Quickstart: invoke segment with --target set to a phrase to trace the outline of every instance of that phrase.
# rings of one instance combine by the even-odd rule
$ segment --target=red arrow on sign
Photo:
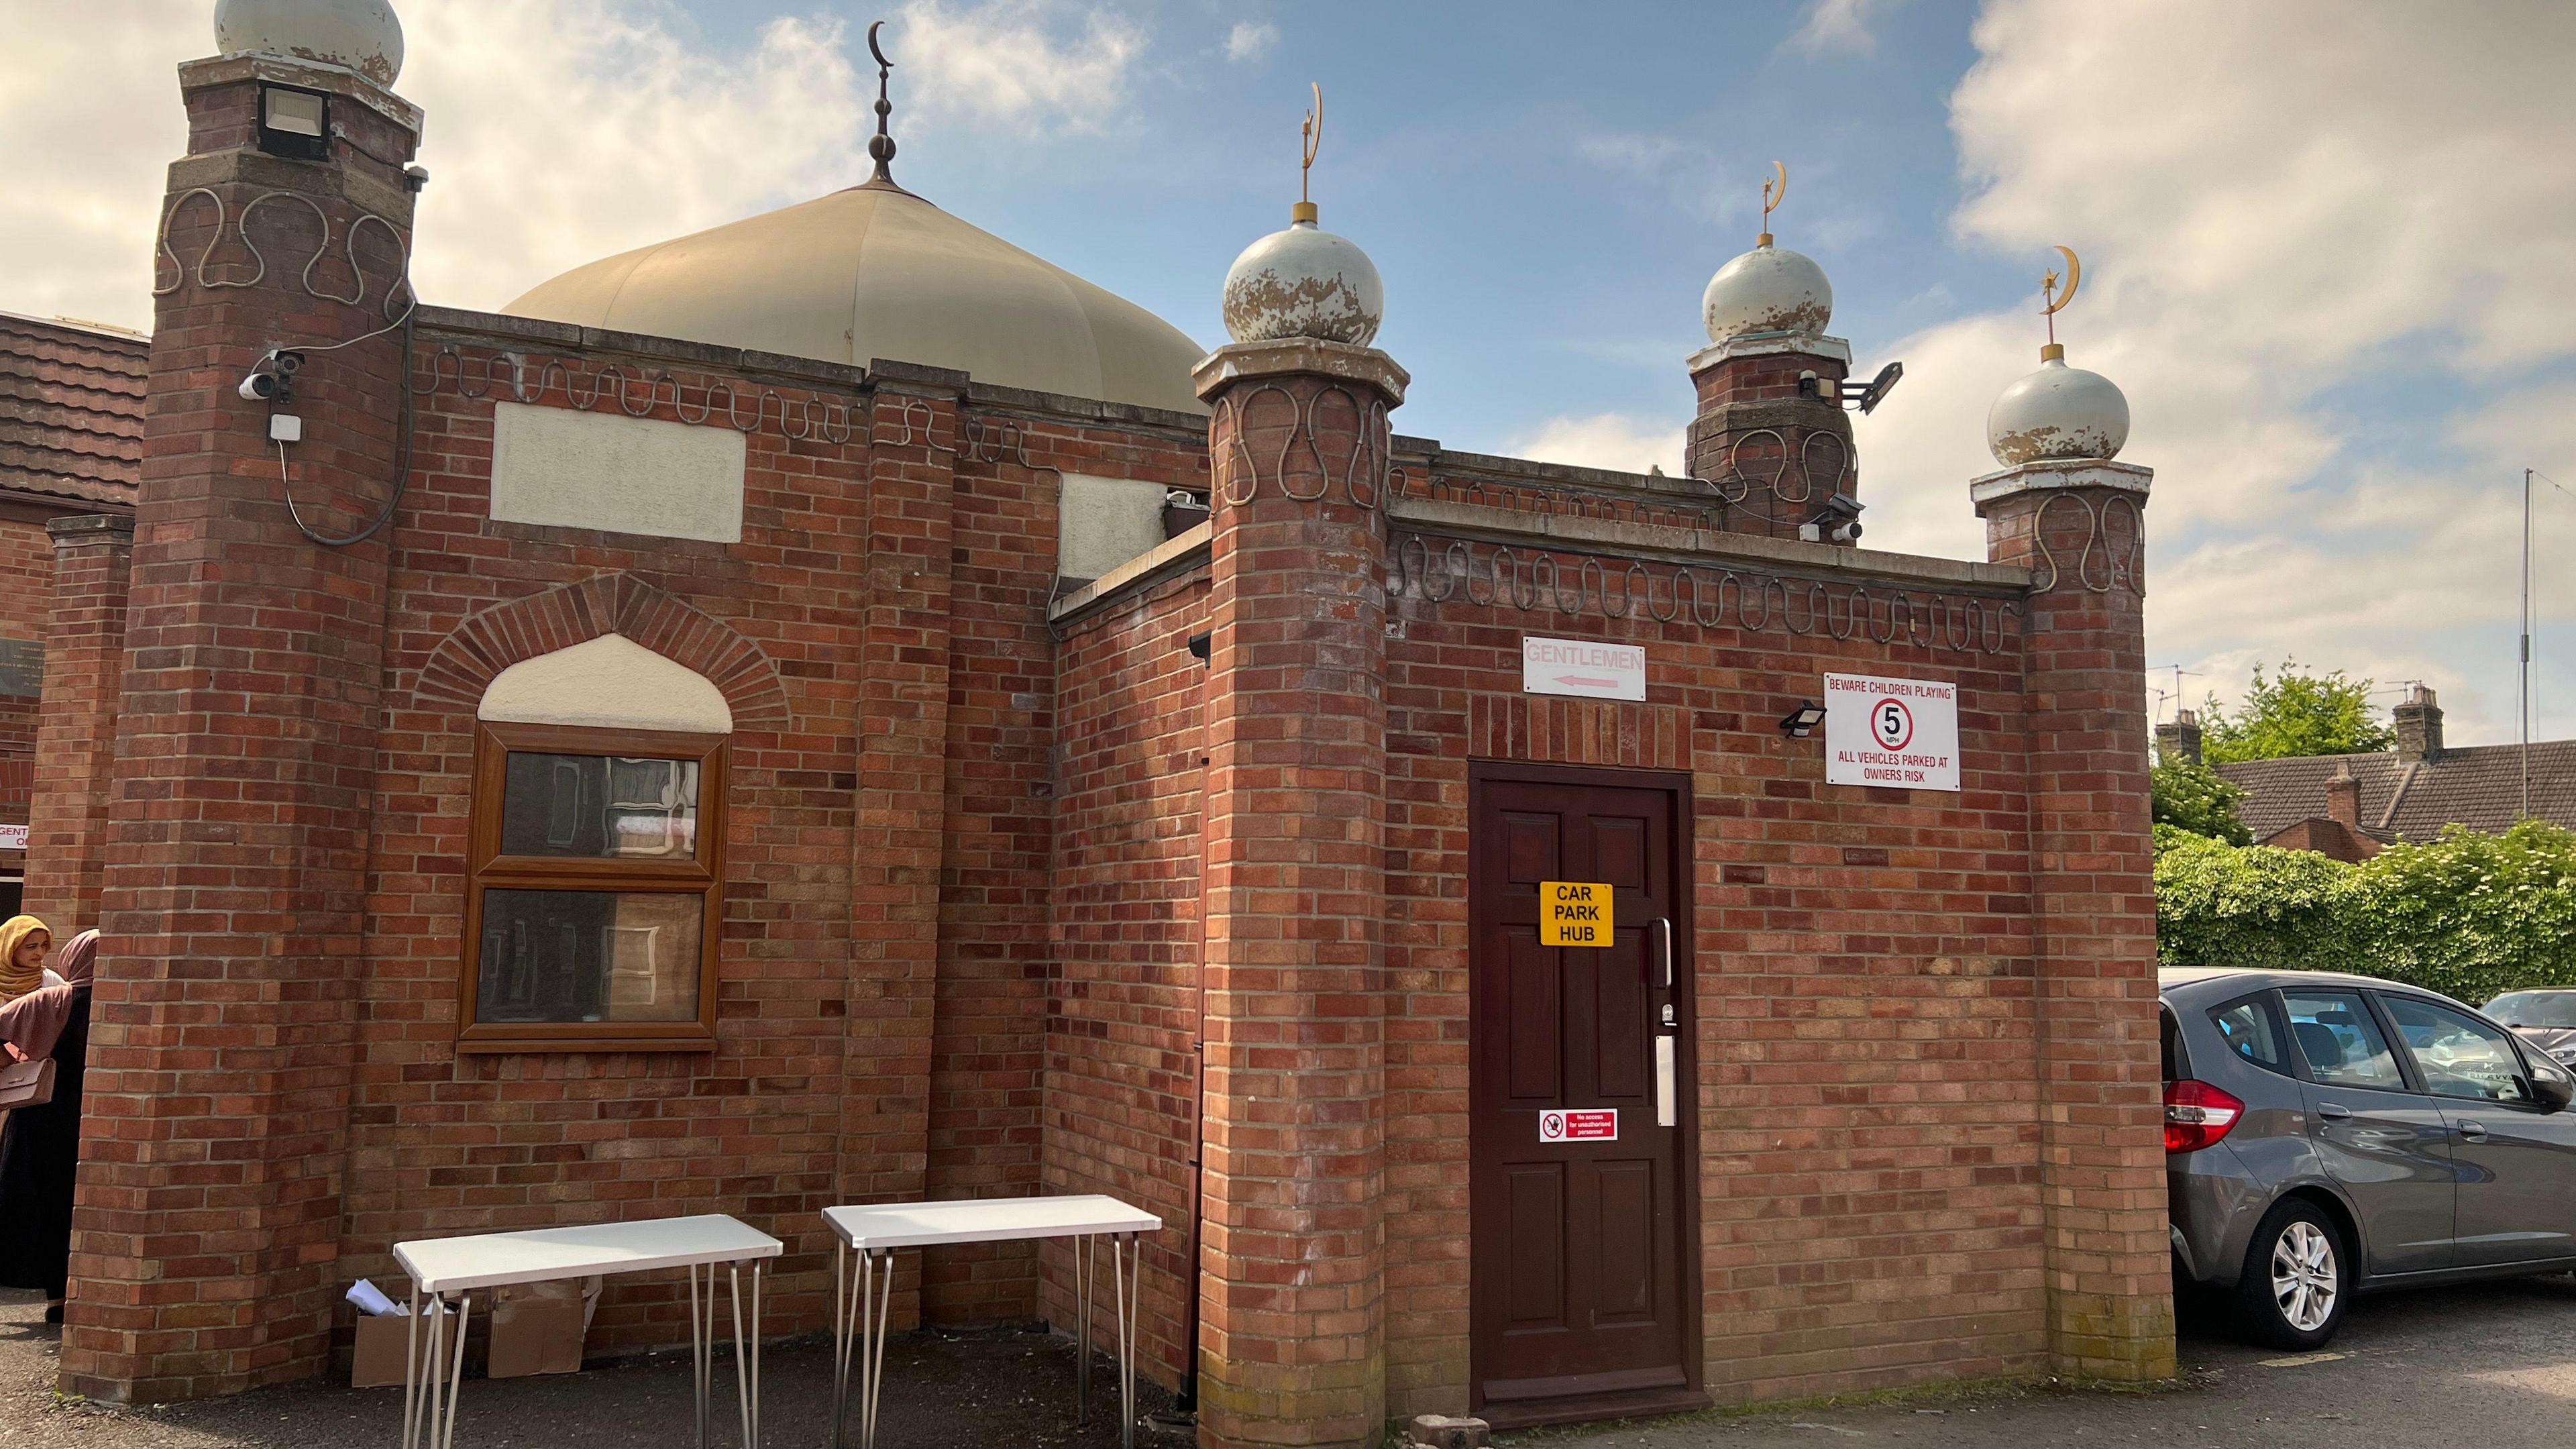
[[[1556,682],[1572,685],[1605,688],[1617,687],[1618,680],[1579,676],[1556,676]]]

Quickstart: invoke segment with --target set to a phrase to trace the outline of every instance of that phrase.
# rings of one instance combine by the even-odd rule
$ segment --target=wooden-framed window
[[[479,724],[473,781],[467,914],[460,984],[459,1051],[711,1050],[722,908],[726,736],[486,721]]]

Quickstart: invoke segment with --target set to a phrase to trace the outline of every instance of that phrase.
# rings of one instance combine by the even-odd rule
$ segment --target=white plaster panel
[[[496,407],[490,514],[494,520],[731,543],[740,541],[747,452],[746,436],[730,426],[701,426],[632,417],[615,411],[582,411],[502,402]]]
[[[1059,517],[1059,577],[1094,580],[1165,543],[1162,509],[1166,491],[1164,484],[1066,473],[1062,477]]]
[[[619,634],[612,633],[512,665],[493,678],[478,708],[478,718],[491,721],[697,733],[731,733],[733,723],[729,705],[719,689],[703,676]]]

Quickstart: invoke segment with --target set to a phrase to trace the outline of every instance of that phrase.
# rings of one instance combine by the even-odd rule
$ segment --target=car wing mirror
[[[2547,1111],[2554,1112],[2566,1109],[2576,1098],[2576,1079],[2571,1079],[2565,1072],[2552,1069],[2536,1070],[2531,1080],[2537,1104]]]

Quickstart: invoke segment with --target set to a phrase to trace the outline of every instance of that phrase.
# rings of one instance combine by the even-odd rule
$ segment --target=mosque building
[[[31,872],[27,904],[61,931],[104,930],[62,1387],[129,1402],[219,1394],[326,1373],[350,1342],[349,1279],[393,1280],[397,1240],[630,1217],[729,1212],[782,1239],[769,1331],[817,1332],[832,1301],[829,1204],[1100,1191],[1158,1213],[1141,1288],[1144,1375],[1191,1397],[1206,1445],[1374,1445],[1388,1416],[1448,1412],[1515,1426],[2002,1374],[2158,1379],[2171,1370],[2141,623],[2144,468],[2115,460],[2128,420],[2116,387],[2051,355],[1995,407],[1996,472],[1960,482],[1990,541],[1979,563],[1863,549],[1850,408],[1864,399],[1821,267],[1764,235],[1708,285],[1686,476],[1637,476],[1456,451],[1393,430],[1410,378],[1373,340],[1406,291],[1303,200],[1227,274],[1217,350],[907,190],[880,102],[874,178],[846,191],[577,267],[492,314],[434,306],[407,288],[422,113],[399,95],[400,29],[380,0],[226,0],[213,56],[179,68],[190,142],[167,177],[133,517],[57,530],[32,824],[55,866]],[[1070,1249],[996,1245],[901,1258],[900,1323],[1076,1322]],[[589,1340],[595,1354],[678,1344],[688,1331],[679,1283],[612,1282]]]

